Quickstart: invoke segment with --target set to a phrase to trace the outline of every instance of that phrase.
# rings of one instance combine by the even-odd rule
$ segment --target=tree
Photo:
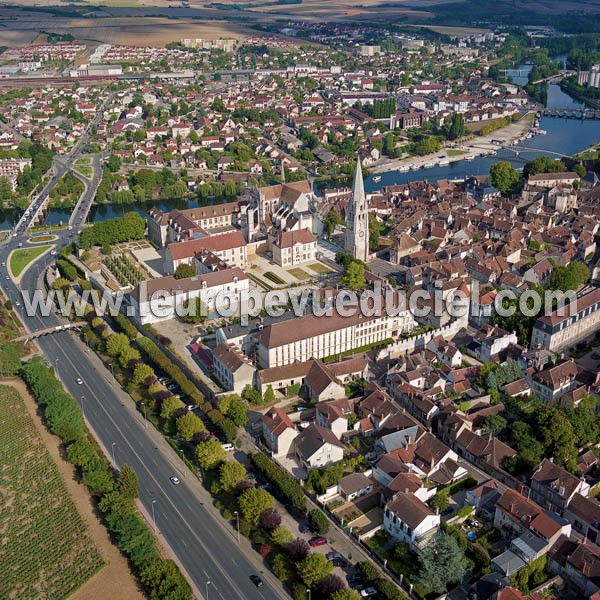
[[[306,558],[310,550],[308,543],[305,539],[301,538],[297,538],[291,542],[288,548],[288,552],[291,559],[295,562],[300,561]]]
[[[533,175],[541,173],[555,173],[564,172],[567,170],[565,164],[548,156],[540,156],[526,163],[523,169],[523,175],[526,179]]]
[[[465,574],[468,567],[468,562],[454,537],[443,532],[428,543],[425,547],[416,551],[420,569],[417,580],[424,589],[440,594],[446,591],[449,584],[459,582]]]
[[[137,475],[133,469],[125,463],[122,467],[117,480],[117,489],[124,497],[132,500],[139,496],[139,483]]]
[[[222,464],[220,468],[220,483],[223,490],[229,493],[235,491],[239,483],[246,478],[247,474],[245,467],[237,461],[227,461]]]
[[[247,404],[236,394],[232,394],[230,395],[224,396],[219,399],[218,407],[220,411],[234,422],[238,426],[242,427],[246,425],[248,420],[247,413]]]
[[[582,285],[588,281],[591,275],[590,269],[583,263],[579,261],[571,261],[568,265],[556,267],[548,277],[545,282],[546,289],[551,290],[560,290],[564,292],[571,290],[575,291]]]
[[[581,400],[578,406],[574,408],[567,408],[566,414],[573,427],[573,430],[577,439],[578,446],[583,446],[589,444],[597,444],[600,437],[600,425],[597,420],[596,413],[598,401],[592,394],[586,394]]]
[[[352,589],[348,588],[334,592],[330,597],[330,600],[361,600],[360,594],[356,591]]]
[[[361,561],[357,565],[361,573],[367,582],[372,582],[380,577],[379,571],[372,562],[368,561]]]
[[[273,531],[278,528],[281,524],[282,518],[278,511],[274,508],[271,508],[264,511],[263,512],[260,517],[260,526],[264,529],[268,531]]]
[[[266,404],[273,402],[275,399],[275,394],[273,388],[271,384],[269,384],[264,394],[263,398],[263,402]]]
[[[7,177],[3,176],[0,179],[0,201],[8,200],[12,197],[13,193],[12,185],[11,184]]]
[[[329,521],[323,512],[319,509],[312,509],[308,514],[311,523],[311,527],[314,532],[318,534],[323,535],[327,534],[329,530]]]
[[[288,580],[292,577],[294,570],[292,563],[286,555],[282,553],[278,553],[273,559],[271,567],[274,574],[279,580],[284,582]]]
[[[383,225],[380,223],[375,214],[369,212],[369,250],[376,250],[379,246],[379,239],[381,234],[383,230]]]
[[[148,365],[144,363],[138,363],[135,367],[131,378],[131,382],[136,385],[143,383],[149,384],[148,382],[152,383],[155,378],[155,374],[153,369]]]
[[[3,376],[11,376],[15,375],[19,372],[21,365],[21,361],[18,353],[15,344],[11,342],[5,342],[0,349],[0,374]]]
[[[490,183],[499,190],[502,194],[506,196],[515,194],[519,191],[521,183],[521,178],[519,172],[511,166],[509,162],[502,161],[492,165],[490,169]]]
[[[447,490],[439,490],[429,502],[431,508],[436,509],[440,512],[442,512],[448,508],[449,504],[449,494]]]
[[[157,600],[160,598],[168,598],[172,600],[190,600],[194,597],[192,591],[187,581],[175,563],[171,560],[163,560],[159,557],[156,557],[146,563],[140,573],[140,579],[144,586],[150,590],[150,596],[151,600]]]
[[[106,350],[109,355],[113,357],[117,357],[121,355],[126,349],[130,348],[130,343],[129,339],[125,334],[121,333],[115,333],[110,336],[106,341]]]
[[[448,133],[448,137],[451,141],[464,136],[466,131],[463,113],[454,113],[452,119]]]
[[[245,386],[242,392],[242,397],[246,400],[251,404],[259,405],[262,404],[262,398],[260,392],[249,384]]]
[[[193,266],[183,263],[177,267],[174,275],[175,279],[181,279],[193,277],[197,275],[196,271]]]
[[[184,441],[191,442],[195,435],[205,430],[205,426],[201,419],[191,411],[189,411],[178,417],[176,421],[176,432],[178,437]]]
[[[138,360],[141,358],[140,354],[138,350],[128,345],[119,356],[119,361],[120,365],[124,368],[130,368],[133,362]]]
[[[99,461],[96,465],[85,472],[82,477],[82,482],[93,495],[101,496],[113,490],[114,484],[113,476],[105,464]]]
[[[243,518],[253,525],[258,524],[261,514],[266,510],[274,507],[274,499],[272,495],[265,490],[258,488],[245,490],[240,496],[238,502]]]
[[[535,414],[537,432],[546,450],[546,454],[553,457],[556,464],[560,465],[575,473],[577,466],[576,462],[577,452],[576,439],[573,427],[563,412],[555,406],[541,405]]]
[[[185,405],[180,399],[175,396],[170,396],[162,400],[160,417],[166,421],[169,421],[173,418],[176,411],[185,407]]]
[[[225,461],[227,455],[220,442],[216,439],[212,439],[205,442],[200,442],[196,448],[196,453],[199,464],[203,469],[210,470],[215,468]]]
[[[328,597],[333,593],[345,589],[345,585],[342,579],[338,576],[334,574],[328,574],[321,582],[320,587],[320,591],[323,597]]]
[[[280,525],[271,532],[271,539],[273,543],[283,548],[287,547],[292,543],[293,539],[293,534],[286,526]]]
[[[313,588],[319,585],[333,570],[333,563],[331,562],[322,554],[313,553],[308,556],[297,565],[298,574],[305,585],[309,588]]]
[[[363,264],[354,260],[347,267],[340,281],[341,285],[353,291],[360,291],[366,286],[365,273],[365,268]]]
[[[487,433],[497,434],[506,428],[507,424],[507,420],[499,415],[490,415],[484,419],[483,426],[483,430]]]

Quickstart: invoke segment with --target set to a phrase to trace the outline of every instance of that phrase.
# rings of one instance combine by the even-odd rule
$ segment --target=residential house
[[[295,454],[301,465],[309,470],[316,468],[325,467],[336,463],[342,460],[344,455],[344,447],[332,431],[316,424],[312,424],[301,432],[296,438],[294,444]]]
[[[569,504],[575,495],[579,494],[585,497],[589,493],[590,485],[583,480],[570,473],[564,469],[553,463],[551,459],[546,458],[542,462],[533,475],[531,481],[531,498],[540,505],[562,515]]]
[[[293,442],[298,435],[297,431],[288,415],[283,411],[276,407],[271,407],[262,417],[262,427],[263,439],[275,457],[286,457],[291,451]]]
[[[394,499],[386,504],[383,525],[387,533],[400,542],[405,542],[410,548],[421,547],[437,533],[440,525],[440,516],[431,509],[423,502],[411,493],[399,492]]]

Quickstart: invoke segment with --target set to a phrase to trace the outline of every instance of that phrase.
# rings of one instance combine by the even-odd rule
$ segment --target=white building
[[[255,372],[256,370],[249,358],[244,355],[239,349],[232,345],[221,342],[214,350],[212,355],[213,361],[213,372],[224,388],[240,395],[247,385],[252,386]]]
[[[414,546],[421,547],[436,534],[440,525],[440,516],[436,514],[424,503],[411,493],[401,492],[390,502],[386,505],[384,513],[384,529],[398,541],[407,543],[411,550]]]
[[[343,316],[333,307],[330,317],[326,314],[321,316],[313,314],[295,318],[292,326],[286,321],[270,324],[261,331],[258,337],[258,363],[261,368],[268,368],[307,361],[311,358],[323,359],[374,344],[397,338],[402,333],[412,330],[416,324],[412,315],[408,309],[402,311],[396,316],[388,316],[384,306],[381,316],[364,316],[359,307],[355,307],[354,314],[350,316]],[[384,305],[384,296],[379,299]]]
[[[317,246],[317,241],[312,232],[307,229],[303,229],[296,231],[284,231],[279,233],[273,241],[272,246],[273,259],[276,264],[283,267],[288,267],[316,260]]]
[[[141,282],[129,295],[131,316],[142,325],[174,318],[178,315],[183,315],[185,311],[184,304],[197,298],[202,302],[209,317],[220,309],[229,308],[230,302],[235,302],[239,306],[241,301],[242,293],[249,293],[249,279],[240,268],[234,268],[177,280],[171,276]]]
[[[298,435],[298,433],[288,415],[280,409],[276,407],[272,407],[262,416],[262,428],[264,441],[275,457],[286,457],[291,450],[293,442]]]

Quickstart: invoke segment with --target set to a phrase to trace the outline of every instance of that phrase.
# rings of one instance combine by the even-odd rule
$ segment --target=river
[[[379,174],[381,180],[375,183],[372,176],[365,179],[365,191],[370,192],[381,189],[384,185],[402,184],[416,180],[461,179],[467,176],[488,174],[492,164],[501,161],[508,161],[519,169],[525,162],[549,151],[569,155],[575,154],[600,141],[600,120],[588,120],[566,119],[543,117],[541,121],[541,128],[547,131],[547,135],[534,137],[517,146],[520,150],[520,159],[512,151],[501,150],[494,157],[478,157],[472,161],[458,161],[446,166],[402,173],[394,171]],[[108,205],[92,206],[88,221],[96,222],[120,216],[127,211],[134,211],[143,214],[154,205],[166,211],[178,208],[194,208],[200,204],[207,205],[210,201],[198,201],[166,200],[155,203],[138,203],[130,205]],[[548,88],[548,108],[582,108],[584,104],[573,99],[562,91],[559,85],[551,84]],[[71,209],[51,209],[46,220],[47,225],[54,225],[68,222]],[[0,229],[8,229],[13,226],[17,216],[14,211],[5,211],[0,213]],[[515,83],[526,83],[527,79],[526,75],[521,77],[513,76]],[[527,68],[522,66],[521,73]]]

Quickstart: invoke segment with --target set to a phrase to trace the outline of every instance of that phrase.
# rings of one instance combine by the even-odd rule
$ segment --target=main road
[[[221,517],[212,505],[210,496],[191,472],[186,470],[180,458],[155,429],[137,412],[131,399],[119,386],[97,356],[75,335],[65,330],[38,339],[37,343],[50,364],[54,366],[66,388],[81,404],[87,424],[117,467],[127,463],[137,472],[139,480],[140,501],[151,524],[153,514],[157,531],[171,549],[195,588],[196,597],[226,600],[260,600],[289,598],[279,581],[263,566],[262,560],[243,536],[239,544],[235,532]],[[65,321],[52,313],[44,317],[39,314],[26,315],[22,300],[16,310],[29,332],[61,325]],[[39,281],[39,275],[54,259],[47,253],[22,276],[19,286],[22,290],[32,292],[43,288]],[[5,294],[15,303],[21,296],[20,290],[11,279],[1,279]],[[8,255],[24,237],[19,236],[0,247],[0,261],[8,264]],[[259,574],[266,584],[259,589],[248,579],[251,574]],[[182,482],[173,486],[169,478],[176,475]],[[62,241],[68,234],[61,234]],[[84,383],[78,384],[79,377]]]

